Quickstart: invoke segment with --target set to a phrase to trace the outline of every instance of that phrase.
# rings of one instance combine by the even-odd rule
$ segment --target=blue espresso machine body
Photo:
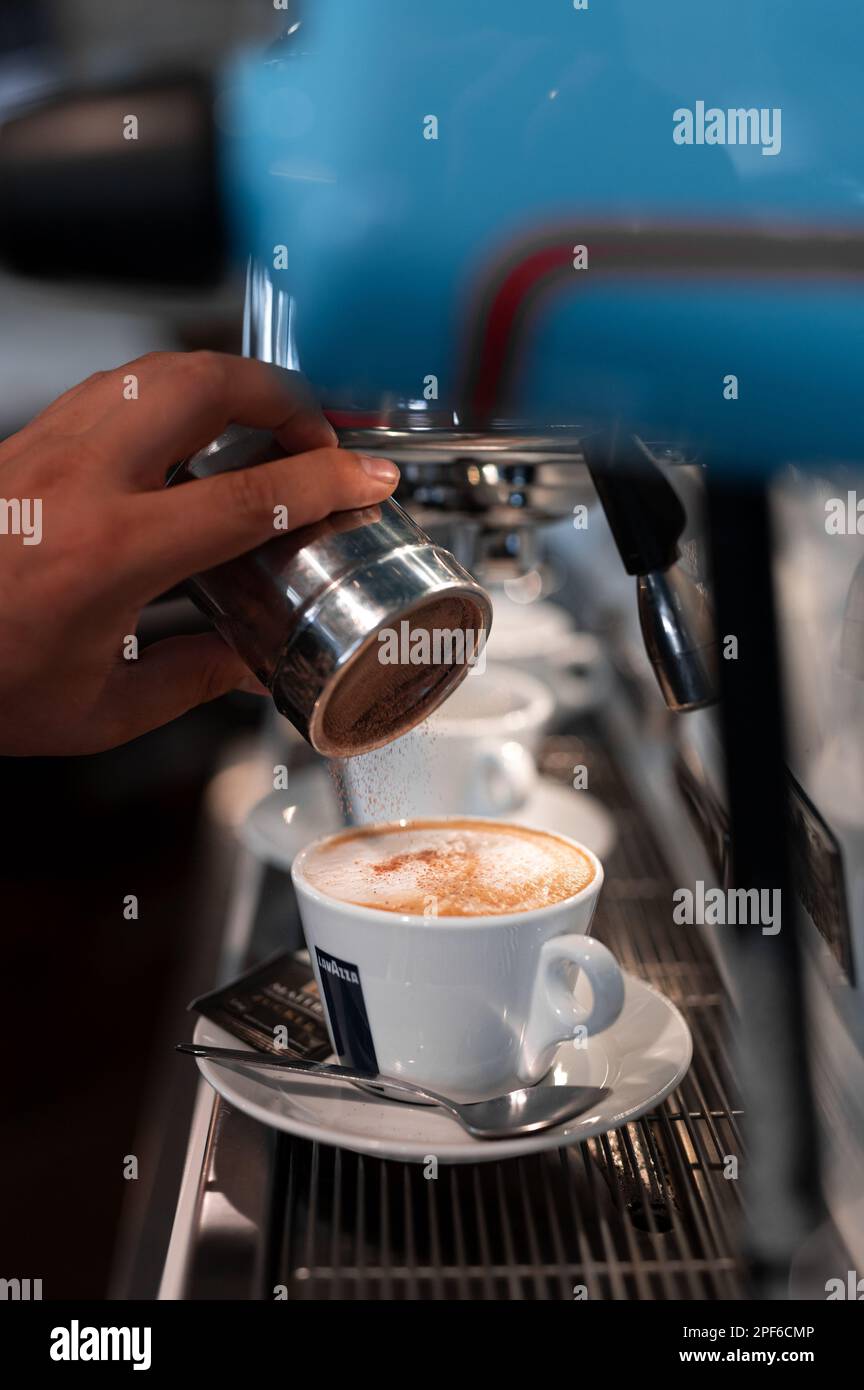
[[[238,251],[251,257],[291,317],[282,358],[307,372],[338,423],[364,427],[407,408],[435,422],[487,431],[508,422],[535,433],[618,421],[652,439],[685,442],[732,466],[761,469],[785,460],[848,459],[859,453],[864,207],[864,12],[855,0],[732,0],[722,8],[680,0],[589,0],[583,9],[570,0],[318,0],[269,52],[244,54],[227,76],[220,106],[224,163]]]

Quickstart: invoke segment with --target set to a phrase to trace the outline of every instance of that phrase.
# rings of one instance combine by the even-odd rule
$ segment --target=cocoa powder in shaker
[[[340,757],[350,757],[358,752],[386,744],[418,725],[440,702],[442,684],[455,689],[470,669],[468,663],[390,664],[381,661],[382,645],[376,640],[369,643],[362,654],[354,660],[329,694],[323,725],[327,740]],[[418,632],[430,633],[430,641],[436,632],[461,630],[475,634],[482,623],[478,609],[465,599],[448,596],[432,600],[407,618],[409,625],[409,640]],[[466,643],[466,655],[472,655]]]

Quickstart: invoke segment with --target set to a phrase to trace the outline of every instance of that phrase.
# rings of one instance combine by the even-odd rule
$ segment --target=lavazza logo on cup
[[[328,1017],[335,1050],[342,1061],[363,1070],[374,1072],[379,1070],[365,1005],[358,967],[339,959],[316,947],[315,956],[319,969],[319,981]]]

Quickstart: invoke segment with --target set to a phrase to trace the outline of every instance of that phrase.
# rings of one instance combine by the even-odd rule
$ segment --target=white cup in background
[[[352,821],[359,824],[394,820],[462,814],[495,817],[521,808],[531,796],[538,778],[534,756],[554,711],[554,700],[546,684],[520,670],[492,664],[469,675],[441,707],[421,726],[386,747],[340,763],[341,776]]]
[[[560,606],[541,600],[526,605],[496,597],[493,626],[484,651],[488,664],[503,664],[529,672],[546,683],[553,692],[558,710],[573,712],[594,705],[602,695],[603,669],[602,648],[596,637],[589,633],[575,630],[569,614]]]

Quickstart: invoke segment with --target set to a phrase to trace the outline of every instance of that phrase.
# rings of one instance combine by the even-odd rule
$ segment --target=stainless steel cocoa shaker
[[[330,757],[348,757],[381,747],[420,723],[458,686],[481,651],[492,620],[490,596],[446,550],[432,542],[397,502],[391,500],[359,511],[335,513],[316,525],[281,534],[237,559],[192,577],[187,586],[191,597],[269,691],[277,707],[318,752]],[[179,466],[168,479],[169,487],[275,459],[285,453],[270,433],[233,425],[211,444]]]

